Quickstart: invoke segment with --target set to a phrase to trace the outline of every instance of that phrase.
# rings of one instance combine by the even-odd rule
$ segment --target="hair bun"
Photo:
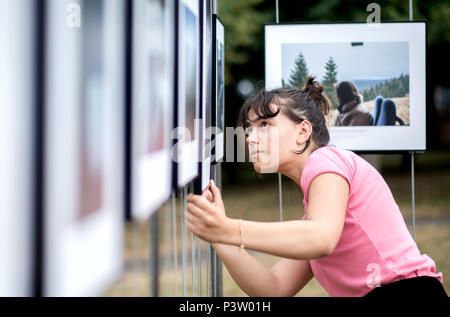
[[[316,93],[320,94],[323,90],[323,86],[318,82],[314,80],[316,79],[312,76],[309,76],[303,88],[302,89],[303,92]]]
[[[320,107],[323,114],[326,115],[329,113],[331,104],[327,96],[323,95],[322,93],[324,89],[322,85],[319,82],[315,81],[315,80],[314,76],[309,76],[303,88],[301,89],[303,93],[307,94],[316,104],[316,105]]]

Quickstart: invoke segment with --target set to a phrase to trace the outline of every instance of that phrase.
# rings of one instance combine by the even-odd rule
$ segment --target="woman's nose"
[[[257,136],[256,129],[250,129],[250,130],[247,137],[246,138],[247,143],[249,144],[253,144],[258,142]]]

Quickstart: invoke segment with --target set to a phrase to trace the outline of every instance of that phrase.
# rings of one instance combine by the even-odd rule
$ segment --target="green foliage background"
[[[263,53],[264,45],[264,23],[275,23],[275,0],[217,0],[219,17],[224,25],[226,32],[226,79],[227,85],[236,84],[242,77],[239,67],[252,62],[252,59],[259,59],[257,55]],[[365,22],[370,12],[366,11],[367,5],[374,1],[346,0],[304,0],[300,1],[284,0],[279,0],[279,12],[280,22],[344,21],[359,21]],[[434,0],[420,1],[414,0],[413,5],[413,20],[428,20],[428,45],[450,42],[450,0]],[[408,1],[391,0],[377,1],[380,6],[381,12],[381,21],[409,21],[409,5]],[[263,80],[256,74],[262,74],[264,64],[260,63],[261,70],[254,70],[252,75],[256,81]]]

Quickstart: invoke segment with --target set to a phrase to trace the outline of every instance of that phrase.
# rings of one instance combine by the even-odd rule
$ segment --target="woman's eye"
[[[261,127],[269,126],[270,124],[266,121],[262,121],[261,123]]]

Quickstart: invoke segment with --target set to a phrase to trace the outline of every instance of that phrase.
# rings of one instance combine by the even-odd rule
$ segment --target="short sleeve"
[[[348,182],[351,192],[352,177],[354,169],[353,166],[353,162],[349,156],[337,149],[327,147],[325,148],[320,148],[314,151],[308,158],[301,175],[301,186],[306,200],[308,200],[308,194],[310,185],[313,179],[317,176],[324,173],[334,173],[344,178]]]

